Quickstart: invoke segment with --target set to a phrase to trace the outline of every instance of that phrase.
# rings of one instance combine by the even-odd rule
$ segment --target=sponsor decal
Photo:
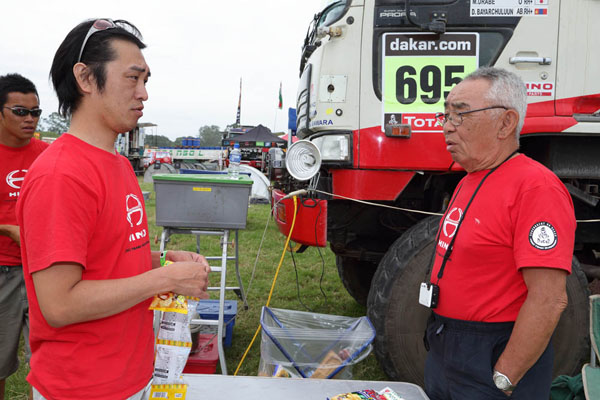
[[[540,96],[545,97],[554,97],[554,90],[555,86],[554,82],[526,82],[527,96],[538,97]]]
[[[535,16],[548,16],[548,11],[547,7],[549,0],[471,0],[470,9],[470,16],[475,17],[512,17]]]
[[[317,120],[315,121],[311,121],[310,126],[311,127],[320,126],[324,126],[333,125],[333,121],[331,120]]]
[[[530,230],[529,237],[530,244],[534,247],[540,250],[548,250],[553,248],[556,246],[558,238],[555,228],[548,222],[542,221],[534,224]]]
[[[427,132],[438,133],[443,131],[434,118],[435,113],[444,109],[444,101],[451,89],[467,75],[478,68],[479,37],[478,33],[464,33],[456,32],[441,34],[407,32],[405,33],[387,33],[383,35],[382,84],[382,131],[400,124],[410,125],[412,132]]]

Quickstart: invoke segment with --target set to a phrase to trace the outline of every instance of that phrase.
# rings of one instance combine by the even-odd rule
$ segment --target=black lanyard
[[[483,184],[488,177],[504,163],[516,154],[518,150],[513,151],[507,158],[495,167],[490,170],[482,179],[478,185],[466,206],[458,223],[453,237],[443,257],[442,264],[438,273],[436,285],[442,277],[446,264],[452,253],[455,242],[460,228],[468,210],[476,195]],[[429,270],[433,269],[433,264],[435,260],[435,256],[442,228],[440,228],[436,240],[432,259]],[[462,183],[447,209],[447,212],[443,215],[442,224],[446,217],[446,213],[450,210],[452,205],[456,199],[462,187]]]

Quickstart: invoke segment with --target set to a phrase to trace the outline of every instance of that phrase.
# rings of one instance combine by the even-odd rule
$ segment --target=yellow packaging
[[[150,399],[173,400],[186,400],[187,384],[164,384],[162,385],[151,385]]]

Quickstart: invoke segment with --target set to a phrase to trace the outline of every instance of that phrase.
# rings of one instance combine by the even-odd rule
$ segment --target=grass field
[[[240,300],[238,303],[238,312],[233,331],[233,339],[232,346],[225,349],[228,373],[233,374],[243,354],[250,342],[259,324],[261,308],[266,303],[271,286],[285,243],[285,237],[280,234],[270,215],[270,206],[262,204],[250,204],[248,211],[247,228],[239,231],[239,245],[240,271],[243,284],[247,288],[254,269],[254,277],[247,293],[249,309],[245,311]],[[333,253],[328,249],[309,248],[303,253],[294,255],[295,267],[289,252],[285,256],[275,287],[270,306],[276,308],[289,309],[355,317],[366,315],[366,309],[358,304],[347,294],[338,276]],[[352,373],[354,379],[367,380],[388,380],[372,354],[358,364],[353,366]],[[158,250],[162,227],[155,227],[155,199],[152,184],[144,183],[139,179],[142,190],[151,192],[151,197],[146,203],[152,249]],[[17,374],[10,377],[7,383],[7,399],[25,399],[26,388],[25,379],[27,366],[22,365]],[[259,335],[237,375],[257,375],[260,358],[260,337]],[[194,235],[174,235],[167,245],[167,249],[174,249],[196,251],[196,241]],[[211,237],[201,237],[201,253],[205,255],[221,255],[219,239]],[[233,266],[228,271],[228,285],[233,287],[236,283]],[[227,292],[226,299],[237,299],[233,292]],[[260,253],[257,252],[264,232],[265,236]],[[218,276],[214,273],[213,281],[218,283]],[[217,299],[216,291],[210,297]],[[266,233],[265,227],[269,221]]]

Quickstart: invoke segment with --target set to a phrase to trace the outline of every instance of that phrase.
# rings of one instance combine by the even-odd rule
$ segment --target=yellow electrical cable
[[[268,307],[273,293],[276,281],[286,253],[288,251],[288,247],[295,223],[297,210],[297,197],[293,196],[294,211],[293,216],[292,222],[280,260],[275,274],[267,301],[265,305]],[[233,375],[236,376],[244,361],[256,338],[261,329],[261,325],[259,324],[253,338],[252,338],[251,342],[244,353]]]

